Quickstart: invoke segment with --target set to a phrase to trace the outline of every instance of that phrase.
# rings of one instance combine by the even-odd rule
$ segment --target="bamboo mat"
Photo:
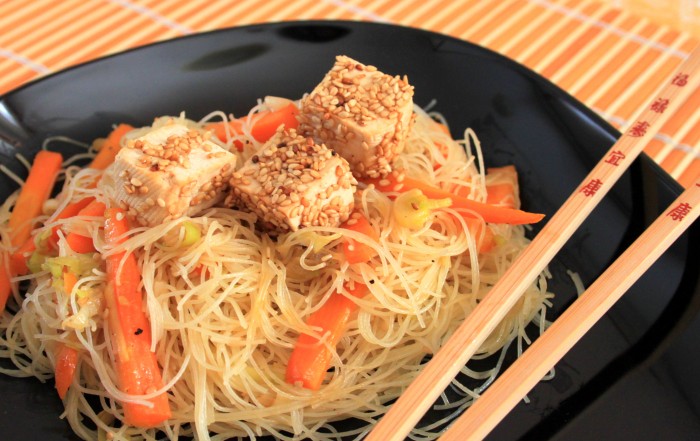
[[[621,130],[626,128],[636,110],[646,103],[672,71],[700,40],[690,32],[667,27],[631,12],[620,0],[603,3],[586,0],[243,0],[236,1],[212,0],[89,0],[39,1],[3,0],[0,6],[0,94],[46,74],[102,56],[134,47],[183,35],[244,24],[305,19],[338,19],[386,22],[427,29],[447,34],[485,46],[516,60],[548,78],[583,102]],[[700,91],[696,91],[646,148],[646,152],[682,184],[686,186],[700,176]]]

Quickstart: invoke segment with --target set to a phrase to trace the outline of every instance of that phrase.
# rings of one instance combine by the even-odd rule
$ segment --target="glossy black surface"
[[[416,87],[415,101],[422,106],[437,99],[436,108],[446,116],[457,136],[465,126],[474,128],[482,141],[487,165],[515,164],[520,172],[525,209],[552,214],[614,141],[618,133],[579,103],[538,76],[508,59],[465,42],[423,31],[368,23],[311,22],[262,25],[219,31],[153,45],[73,68],[33,83],[0,98],[0,160],[14,169],[22,170],[13,155],[17,150],[31,157],[46,136],[63,135],[86,141],[105,134],[113,123],[148,124],[154,116],[184,112],[196,119],[215,109],[241,114],[265,94],[296,98],[313,87],[332,64],[335,54],[346,54],[393,74],[406,74]],[[530,395],[530,404],[521,403],[491,435],[492,440],[539,439],[573,440],[584,439],[691,439],[700,437],[700,366],[698,304],[698,227],[697,223],[559,365],[554,380],[538,385]],[[646,157],[640,158],[550,266],[555,278],[549,286],[558,294],[554,311],[560,313],[576,295],[565,269],[575,269],[588,285],[680,191],[680,187]],[[57,418],[63,408],[51,385],[33,379],[19,380],[0,375],[0,438],[6,440],[40,439],[47,441],[73,439],[67,425]],[[3,197],[15,186],[1,175],[0,186]]]

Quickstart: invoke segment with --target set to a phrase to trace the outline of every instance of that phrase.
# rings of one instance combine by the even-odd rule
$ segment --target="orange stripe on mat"
[[[541,14],[537,17],[536,27],[531,24],[512,36],[511,41],[503,44],[505,48],[500,49],[504,55],[514,59],[524,52],[525,49],[537,43],[539,39],[543,34],[542,29],[551,29],[558,22],[563,19],[561,14],[549,8],[542,10]],[[564,5],[567,8],[572,9],[580,7],[582,0],[571,0]]]
[[[579,51],[583,50],[590,41],[603,31],[603,29],[597,26],[591,26],[578,38],[569,46],[552,62],[539,72],[544,76],[549,77],[552,75],[559,69],[566,64],[568,60],[575,56]],[[610,10],[601,17],[600,21],[604,23],[610,23],[622,13],[617,10]]]
[[[494,6],[484,15],[479,17],[481,19],[468,29],[465,30],[462,35],[472,41],[479,42],[490,32],[507,17],[510,15],[509,4],[508,2],[501,2]],[[520,7],[525,4],[519,0],[516,0]]]
[[[317,1],[309,2],[310,3],[300,1],[295,3],[294,2],[295,8],[285,9],[276,12],[272,20],[275,21],[293,20],[300,19],[308,19],[316,14],[320,11],[328,11],[335,8],[333,5]]]
[[[641,44],[635,41],[628,41],[611,60],[608,64],[604,66],[592,76],[590,80],[583,85],[575,94],[578,99],[585,102],[596,91],[603,87],[606,82],[610,81],[610,77],[621,68],[621,66],[637,52],[643,50]],[[647,24],[638,34],[643,37],[650,38],[658,30],[658,26],[651,24]]]
[[[23,65],[17,64],[15,68],[16,73],[11,81],[3,82],[0,86],[0,95],[1,95],[21,86],[34,79],[40,76],[39,74]]]
[[[673,116],[667,121],[659,132],[672,138],[675,133],[700,109],[700,89],[694,92],[677,110]],[[646,147],[645,152],[651,156],[654,157],[658,155],[666,144],[658,139],[655,139]]]
[[[435,25],[436,30],[447,33],[451,35],[463,38],[462,35],[478,22],[482,18],[482,14],[486,13],[493,6],[488,2],[480,2],[464,11],[464,13],[456,17],[452,15],[446,17],[439,23]]]
[[[432,2],[421,1],[407,2],[401,2],[402,7],[398,8],[396,7],[384,14],[382,16],[393,22],[404,24],[415,22],[420,23],[424,22],[426,15],[431,15],[440,9],[443,5],[441,1],[436,0]]]
[[[680,64],[681,60],[674,57],[669,59],[652,72],[644,83],[637,86],[634,93],[620,105],[618,110],[614,111],[616,115],[625,119],[632,117],[659,88],[665,82],[666,82],[677,66]],[[690,52],[695,44],[695,41],[687,41],[681,45],[681,50]],[[637,78],[645,72],[640,70],[629,74],[633,78]]]
[[[330,17],[332,13],[339,9],[335,5],[328,3],[323,8],[312,11],[308,11],[308,13],[302,13],[302,19],[322,19],[326,17]],[[292,17],[288,18],[291,19]]]
[[[444,27],[451,22],[468,13],[479,5],[474,5],[468,0],[466,0],[462,3],[455,1],[442,2],[441,7],[435,9],[431,15],[427,17],[425,21],[421,24],[412,24],[416,26],[424,27],[434,31],[449,34],[453,33]]]
[[[561,87],[568,91],[574,83],[582,76],[586,74],[595,64],[598,60],[597,54],[607,54],[621,41],[620,37],[606,32],[599,34],[599,40],[588,45],[585,49],[578,53],[578,57],[569,61],[567,65],[562,67],[558,74],[553,74],[553,80]],[[621,30],[628,31],[632,29],[639,21],[639,18],[628,16],[623,18],[618,26]]]
[[[18,24],[17,29],[20,33],[20,37],[3,45],[18,53],[22,53],[29,57],[38,55],[45,48],[50,46],[57,34],[61,36],[76,35],[77,31],[69,32],[65,29],[70,26],[75,26],[74,23],[88,11],[95,9],[89,4],[81,4],[74,6],[69,3],[63,4],[63,6],[70,6],[65,13],[59,7],[58,11],[53,9],[36,15],[22,24]],[[95,14],[99,17],[106,15],[110,12],[106,11]],[[68,29],[72,30],[75,28],[71,27]]]
[[[581,23],[568,17],[562,17],[556,25],[561,27],[547,40],[537,47],[522,63],[532,68],[540,63],[546,56],[555,51],[562,41],[565,41],[568,34],[578,26],[583,26]],[[601,9],[600,3],[589,3],[584,6],[580,13],[585,16],[589,16]]]
[[[44,9],[38,2],[34,3],[30,3],[19,1],[9,2],[0,3],[0,26],[5,30],[18,24],[25,21],[31,20],[32,16],[41,13],[36,9]]]
[[[503,25],[498,27],[503,29],[495,29],[494,33],[499,32],[488,43],[489,47],[497,50],[503,46],[509,43],[513,40],[523,40],[523,30],[526,29],[529,24],[537,19],[547,12],[548,10],[536,4],[529,4],[522,7],[525,12],[520,15],[515,21],[508,23],[508,28]]]
[[[678,181],[682,186],[687,187],[697,182],[698,178],[700,178],[700,160],[694,159],[691,163],[681,175],[679,176]]]

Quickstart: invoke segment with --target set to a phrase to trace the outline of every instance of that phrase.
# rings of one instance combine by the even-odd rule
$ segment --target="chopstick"
[[[460,416],[440,439],[440,441],[482,440],[537,383],[612,306],[632,285],[700,215],[700,179],[682,193],[656,221],[547,329],[472,405],[464,414]]]
[[[639,154],[652,136],[697,87],[699,80],[700,48],[696,48],[663,86],[657,96],[634,120],[630,127],[609,150],[506,272],[497,283],[425,366],[407,389],[389,409],[387,413],[367,436],[366,441],[403,440],[406,436],[466,363],[476,352],[487,337],[551,260]]]

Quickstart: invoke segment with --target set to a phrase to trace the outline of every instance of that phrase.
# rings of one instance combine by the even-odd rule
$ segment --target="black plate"
[[[580,103],[534,73],[497,54],[453,38],[409,28],[354,22],[304,22],[250,26],[197,35],[149,46],[76,67],[29,84],[0,98],[0,160],[14,169],[22,170],[12,155],[18,151],[31,158],[46,136],[63,135],[86,141],[105,134],[113,123],[148,124],[154,116],[184,112],[197,119],[215,108],[240,114],[255,104],[257,98],[270,94],[295,98],[310,90],[328,69],[336,54],[346,54],[393,74],[406,74],[416,87],[416,102],[424,106],[434,99],[458,135],[465,126],[473,127],[481,139],[488,166],[514,163],[521,173],[524,205],[529,210],[552,214],[615,140],[618,133]],[[554,380],[538,385],[530,395],[531,404],[520,404],[491,435],[498,440],[529,439],[691,439],[700,434],[700,366],[698,304],[698,226],[693,227],[559,365]],[[560,313],[573,299],[574,292],[565,270],[574,269],[588,285],[682,189],[650,160],[642,156],[557,257],[551,268],[556,278],[551,287],[558,295],[555,311]],[[57,419],[63,408],[51,384],[0,376],[0,426],[5,440],[33,439],[38,431],[44,441],[73,439],[66,423]],[[0,176],[3,198],[15,187],[11,181]]]

